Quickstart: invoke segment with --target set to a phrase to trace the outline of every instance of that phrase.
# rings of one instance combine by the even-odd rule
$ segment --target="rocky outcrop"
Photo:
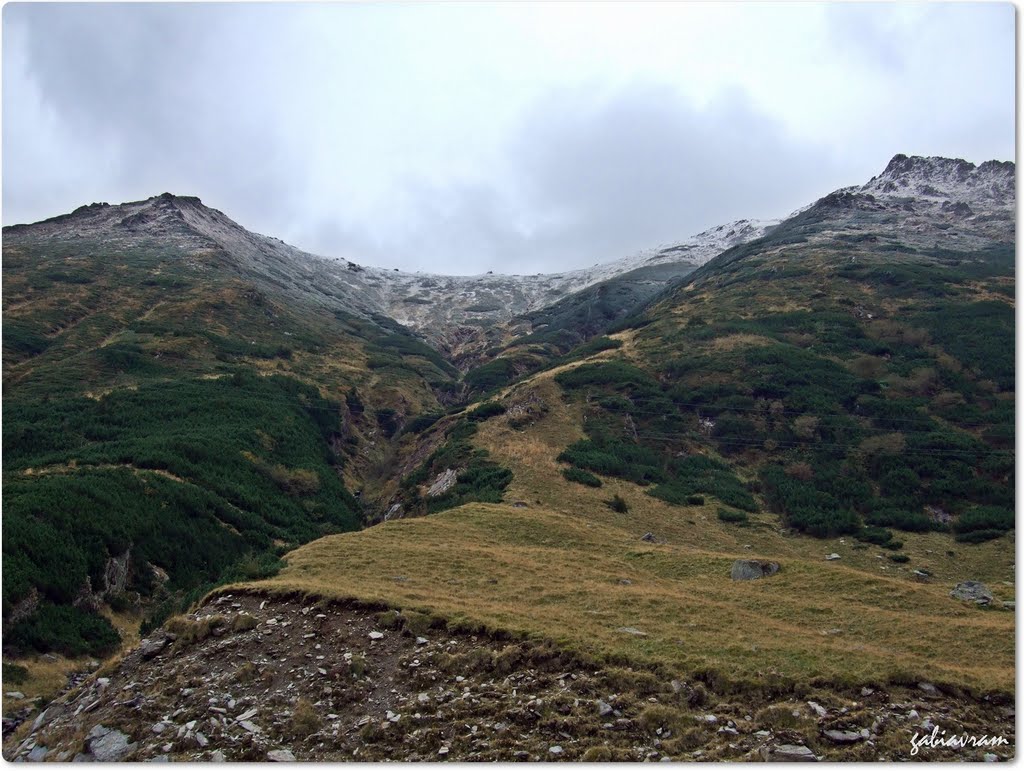
[[[457,483],[457,471],[453,469],[447,469],[437,476],[431,484],[426,493],[427,497],[438,497],[449,491]]]
[[[766,561],[743,559],[734,561],[731,571],[731,577],[733,581],[755,580],[771,576],[778,572],[780,568],[779,563]]]
[[[982,583],[977,581],[964,581],[957,584],[949,595],[955,599],[975,603],[979,605],[988,605],[993,601],[993,596],[986,586]]]

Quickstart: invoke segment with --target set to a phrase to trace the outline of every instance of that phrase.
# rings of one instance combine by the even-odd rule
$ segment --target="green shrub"
[[[601,487],[603,483],[597,476],[587,471],[575,467],[563,468],[562,473],[565,478],[570,481],[579,483],[593,488]]]
[[[1012,510],[994,506],[977,506],[960,515],[952,525],[953,532],[960,535],[972,532],[990,530],[1004,532],[1015,528],[1015,514]]]
[[[718,519],[723,522],[732,523],[748,523],[748,516],[745,512],[722,508],[719,508],[717,514]]]
[[[910,561],[910,557],[905,554],[892,554],[888,557],[892,562],[899,563],[906,563]]]
[[[980,529],[956,534],[955,540],[964,543],[979,543],[1001,537],[1006,531],[999,529]]]
[[[496,416],[506,413],[506,407],[499,402],[493,401],[483,403],[473,410],[467,415],[467,419],[474,422],[482,422]]]
[[[624,514],[629,512],[629,508],[627,503],[620,495],[616,494],[613,497],[605,502],[607,506],[615,512]]]
[[[85,655],[104,656],[114,651],[120,643],[120,636],[106,618],[69,605],[57,605],[42,602],[33,615],[15,624],[5,636],[5,644],[24,651],[55,652],[71,657]]]
[[[886,545],[892,542],[893,538],[892,532],[884,528],[876,527],[866,527],[856,534],[857,538],[862,541],[879,545]]]
[[[17,664],[4,662],[2,665],[2,678],[5,685],[20,685],[28,681],[29,673],[28,669],[23,666]]]

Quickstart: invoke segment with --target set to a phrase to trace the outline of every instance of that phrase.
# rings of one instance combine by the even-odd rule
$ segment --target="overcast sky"
[[[897,153],[1008,160],[1014,159],[1014,7],[1008,4],[629,3],[591,4],[9,4],[3,7],[3,223],[35,221],[95,201],[139,200],[165,191],[197,196],[247,227],[310,251],[388,267],[454,273],[555,271],[603,262],[732,220],[779,217],[841,186],[868,181]]]

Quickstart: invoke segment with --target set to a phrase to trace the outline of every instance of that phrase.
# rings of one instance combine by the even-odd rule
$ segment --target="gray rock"
[[[731,571],[731,576],[732,580],[754,580],[759,579],[773,575],[779,571],[780,567],[778,563],[755,560],[748,560],[744,559],[734,561]]]
[[[816,762],[817,758],[810,749],[802,745],[778,745],[773,747],[768,747],[762,748],[762,757],[769,762]]]
[[[1003,601],[1002,604],[1003,608],[1009,610],[1015,610],[1015,601]]]
[[[928,695],[936,697],[941,695],[940,690],[933,684],[926,682],[919,682],[917,685],[919,689]]]
[[[656,538],[652,532],[647,532],[642,536],[640,540],[646,542],[655,542]]]
[[[604,717],[608,715],[613,713],[614,709],[611,705],[603,701],[599,700],[597,703],[598,711],[600,717]]]
[[[991,603],[993,598],[992,594],[983,583],[976,581],[964,581],[957,584],[949,595],[955,599],[964,601],[973,602],[979,605],[987,605]]]
[[[812,701],[806,702],[810,708],[821,718],[827,717],[828,713],[826,709],[816,702]]]
[[[48,748],[41,745],[37,745],[27,754],[27,760],[30,762],[41,762],[45,759],[49,752]]]
[[[425,494],[429,497],[437,497],[444,494],[456,484],[457,478],[457,472],[449,468],[437,476]]]
[[[559,745],[554,745],[549,748],[549,753],[553,755],[560,755],[564,753],[563,748]]]
[[[160,754],[149,759],[144,762],[161,763],[166,763],[170,762],[170,757],[166,754]]]
[[[828,730],[823,732],[824,736],[833,742],[839,744],[852,744],[863,740],[864,738],[859,731]]]
[[[129,736],[117,730],[109,729],[98,725],[89,733],[88,749],[97,762],[116,762],[121,760],[133,751],[137,745],[130,742]],[[97,729],[103,730],[97,733]]]
[[[840,560],[842,556],[837,553],[831,553],[825,556],[825,561],[831,561]]]
[[[267,760],[274,762],[296,762],[296,757],[290,750],[282,749],[272,750],[267,752]]]
[[[226,762],[226,757],[221,750],[214,750],[210,756],[210,761],[220,763]]]
[[[12,691],[4,693],[7,698],[17,700],[25,700],[25,694],[19,691]]]
[[[238,721],[238,725],[248,732],[252,734],[260,733],[260,728],[248,720]]]
[[[143,640],[138,649],[143,659],[148,660],[153,658],[163,651],[167,647],[171,641],[166,635],[159,635]]]
[[[617,629],[618,632],[642,637],[646,637],[647,633],[633,627],[621,627]]]
[[[986,753],[983,757],[983,762],[999,762],[998,756],[992,753]]]

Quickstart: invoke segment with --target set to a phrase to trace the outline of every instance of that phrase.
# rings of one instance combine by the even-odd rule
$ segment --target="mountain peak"
[[[1014,206],[1015,196],[1015,166],[1013,162],[989,160],[979,166],[960,158],[912,156],[897,154],[889,162],[884,171],[856,191],[882,198],[918,198],[923,200],[961,202],[968,204],[976,210],[1001,209]]]

